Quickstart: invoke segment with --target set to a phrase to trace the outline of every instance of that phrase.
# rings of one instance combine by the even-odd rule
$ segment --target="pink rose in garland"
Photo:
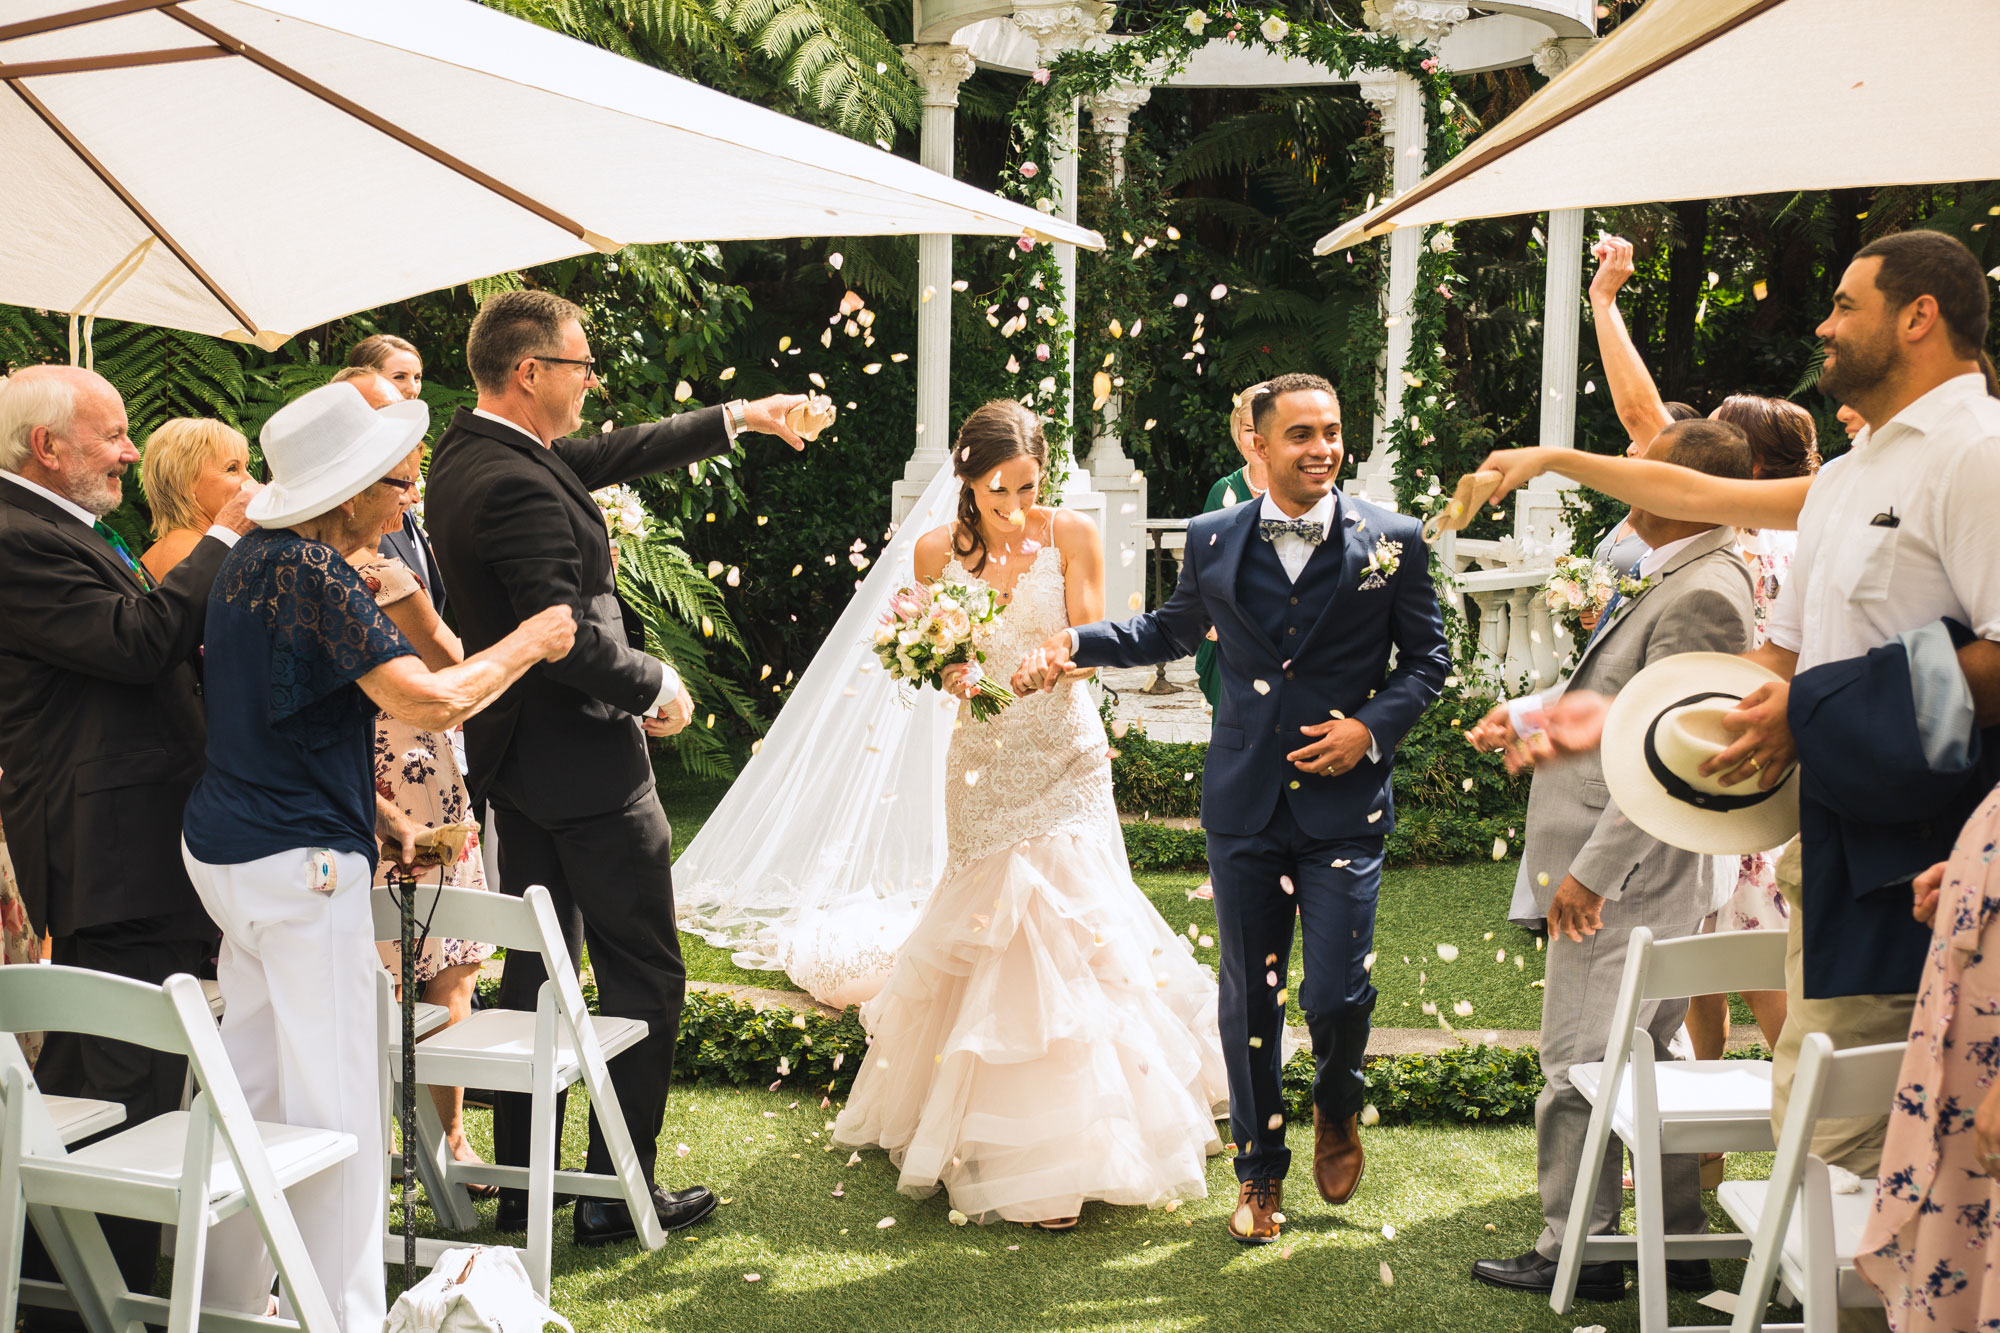
[[[1034,161],[1026,161],[1020,166],[1019,173],[1023,178],[1031,179],[1039,174],[1039,167]]]

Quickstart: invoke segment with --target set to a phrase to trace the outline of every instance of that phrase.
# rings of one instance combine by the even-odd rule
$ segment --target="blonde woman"
[[[218,420],[183,418],[165,422],[149,436],[142,454],[141,480],[152,514],[152,529],[156,539],[140,560],[148,575],[157,584],[195,548],[221,511],[249,478],[249,443],[241,433]]]

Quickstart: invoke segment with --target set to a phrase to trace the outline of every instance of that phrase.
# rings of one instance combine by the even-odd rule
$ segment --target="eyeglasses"
[[[546,362],[576,365],[583,368],[584,378],[588,380],[597,376],[597,363],[594,358],[572,358],[534,354],[529,358]]]
[[[390,476],[386,476],[378,479],[379,484],[391,486],[402,492],[407,492],[415,488],[418,483],[413,479],[407,479]]]

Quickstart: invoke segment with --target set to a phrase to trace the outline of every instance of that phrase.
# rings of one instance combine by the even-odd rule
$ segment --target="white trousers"
[[[327,895],[309,888],[310,855],[304,848],[236,865],[207,865],[186,853],[183,858],[204,907],[223,932],[217,975],[226,1007],[220,1035],[255,1119],[351,1133],[359,1143],[356,1155],[286,1192],[305,1246],[343,1333],[380,1333],[386,1316],[383,1238],[386,1224],[385,1145],[375,1011],[377,958],[370,903],[371,865],[360,854],[337,854],[336,892]],[[218,1226],[209,1241],[204,1300],[217,1307],[261,1314],[266,1310],[276,1270],[247,1211]]]

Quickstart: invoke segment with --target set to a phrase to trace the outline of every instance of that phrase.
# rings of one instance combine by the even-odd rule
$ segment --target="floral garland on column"
[[[1465,133],[1450,78],[1429,49],[1406,39],[1289,17],[1280,9],[1227,8],[1199,10],[1097,49],[1070,49],[1033,75],[1011,113],[1013,162],[1003,176],[1002,191],[1048,213],[1061,207],[1051,170],[1057,134],[1075,99],[1086,99],[1122,83],[1159,85],[1183,69],[1193,52],[1212,41],[1234,41],[1313,62],[1347,76],[1363,69],[1409,74],[1426,96],[1426,162],[1439,165],[1463,148]],[[1052,491],[1066,472],[1072,422],[1057,409],[1070,394],[1068,347],[1075,333],[1063,319],[1059,272],[1052,247],[1024,236],[1013,243],[1010,264],[985,311],[989,325],[1001,331],[1010,374],[1042,372],[1022,399],[1048,412]],[[1397,483],[1403,504],[1412,502],[1436,468],[1422,467],[1452,399],[1444,391],[1444,314],[1456,278],[1449,232],[1441,232],[1421,252],[1418,281],[1409,313],[1412,335],[1402,416],[1389,424],[1389,439],[1407,465]],[[1117,366],[1090,367],[1094,402],[1100,409]],[[1153,248],[1142,240],[1134,252],[1135,263]],[[1124,238],[1106,237],[1115,248]]]

